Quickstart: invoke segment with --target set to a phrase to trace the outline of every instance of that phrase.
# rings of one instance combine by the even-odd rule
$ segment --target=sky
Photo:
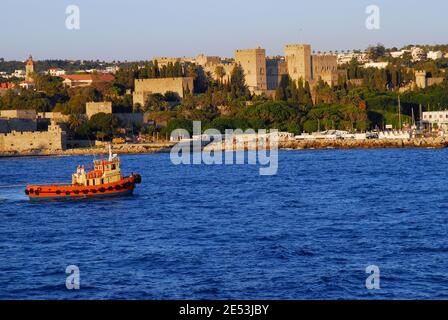
[[[8,60],[25,60],[30,53],[36,60],[49,59],[91,59],[128,61],[149,59],[159,56],[195,56],[201,53],[220,56],[233,57],[235,49],[264,47],[268,56],[282,54],[284,45],[291,43],[309,43],[315,51],[365,49],[371,44],[381,43],[389,47],[399,47],[409,44],[433,44],[448,43],[448,20],[446,16],[448,9],[448,0],[307,0],[120,0],[1,0],[0,11],[2,30],[0,34],[0,56]],[[366,8],[370,5],[376,5],[380,10],[380,30],[368,30],[365,25],[367,17]],[[70,5],[78,5],[80,26],[79,30],[66,29],[66,8]]]

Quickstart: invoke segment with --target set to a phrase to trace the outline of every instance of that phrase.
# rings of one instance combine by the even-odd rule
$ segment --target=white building
[[[21,78],[25,78],[26,74],[25,70],[15,70],[14,73],[10,74],[14,77]]]
[[[47,74],[51,75],[52,76],[58,77],[66,74],[66,71],[62,69],[58,68],[50,68],[49,70],[48,68]]]
[[[423,60],[427,58],[427,55],[423,49],[419,47],[413,47],[411,50],[412,59],[415,61],[419,61]]]
[[[105,68],[105,72],[108,73],[115,74],[119,69],[119,67],[117,66],[110,66]]]
[[[400,50],[402,51],[398,51],[390,52],[391,57],[396,58],[400,58],[407,52],[409,51],[405,50]]]
[[[390,64],[387,62],[370,62],[363,65],[364,68],[370,68],[385,69]]]
[[[429,59],[436,60],[441,59],[445,56],[444,55],[442,51],[429,51],[427,55],[427,58]]]
[[[423,116],[422,123],[423,124],[425,128],[429,128],[430,129],[435,127],[436,126],[440,129],[444,130],[448,129],[448,110],[444,110],[446,111],[435,111],[423,112]]]
[[[354,59],[359,63],[363,63],[368,62],[368,56],[366,53],[356,52],[348,52],[346,53],[341,53],[337,55],[337,61],[338,65],[342,65],[348,63],[349,63]]]

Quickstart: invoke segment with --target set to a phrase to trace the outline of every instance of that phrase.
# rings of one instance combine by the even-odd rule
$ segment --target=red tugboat
[[[109,148],[109,158],[106,160],[94,160],[94,170],[89,172],[84,171],[84,166],[78,166],[76,172],[72,176],[72,185],[28,185],[25,190],[25,194],[32,200],[76,199],[96,197],[104,197],[130,195],[132,194],[136,184],[142,183],[140,174],[133,174],[127,177],[121,176],[120,161],[118,156],[112,153],[110,145]]]

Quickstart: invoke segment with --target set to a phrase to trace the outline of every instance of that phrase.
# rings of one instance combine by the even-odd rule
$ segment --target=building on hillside
[[[444,56],[443,52],[441,51],[429,51],[427,54],[427,58],[433,60],[438,60],[443,58]]]
[[[423,60],[427,58],[427,54],[426,53],[422,48],[418,47],[414,47],[410,50],[411,52],[411,54],[413,61],[419,61]]]
[[[361,66],[364,68],[371,68],[382,69],[386,69],[388,67],[389,63],[390,62],[368,62]]]
[[[410,52],[407,50],[402,50],[398,51],[394,51],[390,52],[390,56],[393,58],[399,58],[403,57],[405,53]]]
[[[139,104],[143,107],[146,103],[149,95],[158,93],[162,95],[168,92],[173,92],[178,94],[180,98],[183,98],[187,92],[194,93],[194,82],[192,77],[178,77],[176,78],[166,78],[144,79],[135,79],[134,91],[133,96],[133,104]]]
[[[0,96],[1,96],[5,94],[10,90],[14,90],[16,87],[17,86],[13,83],[9,82],[4,82],[6,83],[0,83]]]
[[[244,71],[245,78],[246,84],[251,92],[261,92],[267,90],[266,67],[266,54],[265,50],[259,47],[255,49],[235,50],[235,62],[240,65]]]
[[[0,89],[6,89],[6,90],[15,88],[15,84],[11,82],[3,82],[5,83],[0,83]]]
[[[337,55],[337,65],[341,65],[349,63],[353,60],[355,60],[359,63],[364,63],[368,62],[368,55],[367,53],[359,52],[348,52],[344,53],[341,53]]]
[[[25,78],[26,76],[26,71],[24,70],[15,70],[11,75],[12,77],[19,78]]]
[[[58,77],[62,76],[66,74],[66,71],[62,69],[58,68],[49,68],[46,73],[51,76]]]
[[[113,82],[115,78],[114,75],[105,73],[94,73],[92,74],[76,74],[62,75],[63,80],[63,84],[69,87],[76,87],[87,86],[109,82]]]
[[[23,81],[19,83],[19,85],[22,89],[31,90],[29,89],[34,89],[35,87],[35,82],[33,81]]]

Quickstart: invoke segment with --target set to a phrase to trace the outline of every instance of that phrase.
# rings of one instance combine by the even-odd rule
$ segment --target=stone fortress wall
[[[153,94],[157,93],[164,94],[169,91],[177,93],[182,99],[187,91],[193,93],[194,89],[193,77],[178,77],[176,78],[167,78],[145,79],[135,79],[135,86],[133,96],[133,103],[143,106],[145,105],[149,94]]]
[[[283,76],[288,74],[288,70],[286,60],[282,57],[268,57],[266,60],[266,64],[267,90],[276,90],[278,87]]]
[[[235,53],[235,63],[240,64],[244,71],[246,83],[248,85],[250,92],[267,90],[266,65],[266,54],[265,49],[258,48],[254,49],[236,50]]]
[[[321,55],[311,55],[311,64],[312,62],[311,70],[312,80],[317,81],[319,80],[319,78],[331,86],[336,84],[340,73],[338,72],[337,55],[332,55],[323,54]]]
[[[311,46],[306,44],[291,44],[285,46],[285,56],[287,63],[288,73],[293,81],[298,81],[301,77],[304,81],[308,81],[312,80],[311,63]]]
[[[102,113],[111,114],[113,111],[112,106],[112,102],[102,101],[104,102],[87,102],[86,105],[86,115],[89,120],[93,115],[100,113]]]
[[[47,131],[23,132],[15,131],[0,134],[0,152],[24,152],[32,150],[51,150],[58,151],[66,149],[66,133],[61,128],[61,127],[54,122],[52,122]]]

